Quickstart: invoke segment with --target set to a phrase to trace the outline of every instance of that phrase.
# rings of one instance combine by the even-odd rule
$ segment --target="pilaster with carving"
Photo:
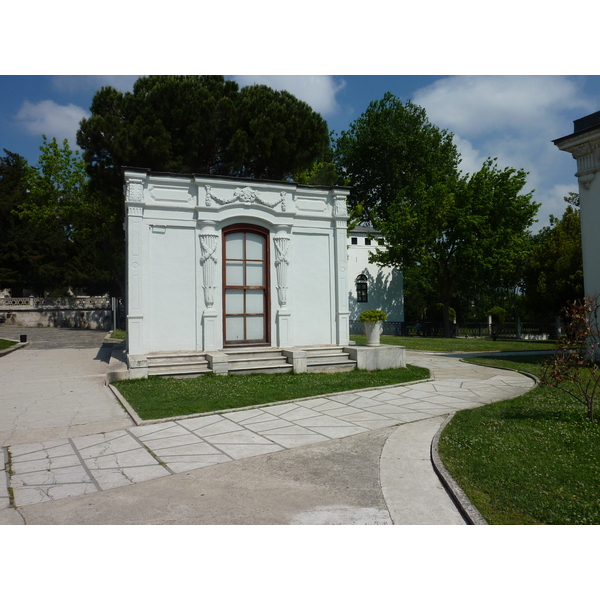
[[[348,302],[347,263],[347,224],[348,216],[346,199],[347,195],[333,193],[333,208],[332,215],[334,220],[335,250],[335,262],[337,266],[336,293],[336,308],[337,316],[336,320],[337,332],[337,343],[341,345],[347,345],[349,342],[349,315]]]
[[[199,234],[200,252],[201,252],[200,263],[202,270],[202,283],[205,307],[202,316],[202,333],[204,350],[216,350],[219,346],[219,333],[218,320],[219,314],[214,307],[217,285],[218,249],[219,235],[215,229],[216,223],[212,221],[204,221]]]
[[[598,224],[600,220],[600,182],[596,179],[600,166],[600,119],[594,114],[586,129],[577,131],[577,121],[575,121],[576,128],[575,133],[553,141],[560,150],[570,153],[577,160],[577,171],[575,175],[579,181],[579,192],[583,265],[584,291],[586,296],[594,297],[600,294],[600,269],[598,269],[598,257],[600,253],[600,238],[598,234]]]
[[[273,236],[273,244],[275,252],[274,263],[276,273],[277,285],[276,285],[279,307],[277,314],[277,345],[280,347],[288,347],[293,345],[291,329],[291,322],[292,314],[287,305],[288,275],[288,268],[290,264],[290,248],[291,244],[290,235],[290,226],[286,225],[279,225],[275,236]]]
[[[124,188],[126,211],[127,249],[127,276],[128,282],[127,305],[127,351],[129,355],[138,355],[141,351],[143,339],[143,262],[143,256],[144,232],[142,227],[144,208],[144,187],[145,177],[131,177],[126,180]]]
[[[287,283],[289,262],[288,256],[290,247],[290,240],[287,227],[280,227],[279,232],[273,238],[275,253],[275,259],[274,263],[276,270],[278,300],[280,307],[285,307],[287,303],[287,293],[288,287]]]
[[[216,271],[218,262],[217,253],[218,241],[219,237],[214,228],[215,222],[205,222],[203,227],[199,235],[201,252],[200,262],[202,266],[203,286],[205,304],[207,308],[212,308],[215,300],[216,280]]]

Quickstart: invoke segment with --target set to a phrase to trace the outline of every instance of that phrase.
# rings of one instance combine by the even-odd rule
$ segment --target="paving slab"
[[[98,348],[39,349],[25,348],[0,358],[0,446],[10,446],[31,441],[58,439],[101,431],[118,430],[132,425],[133,421],[105,385],[106,368],[110,357],[111,347]]]
[[[394,427],[350,437],[206,467],[148,481],[91,494],[24,506],[19,509],[19,519],[28,524],[107,524],[250,525],[324,524],[335,525],[393,525],[379,481],[379,463],[382,449]]]
[[[383,449],[380,464],[381,482],[382,490],[391,518],[396,525],[466,525],[464,520],[431,467],[430,453],[431,441],[446,417],[437,417],[402,426],[390,435]]]

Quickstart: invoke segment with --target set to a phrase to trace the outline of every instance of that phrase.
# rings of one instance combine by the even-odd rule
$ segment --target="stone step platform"
[[[254,349],[245,348],[226,350],[224,352],[228,357],[228,369],[230,374],[274,373],[283,373],[292,371],[293,367],[287,360],[280,349],[262,348]]]

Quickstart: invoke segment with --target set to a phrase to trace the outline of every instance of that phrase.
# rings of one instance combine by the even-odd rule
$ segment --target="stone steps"
[[[287,358],[280,349],[268,347],[260,348],[233,348],[220,351],[227,355],[227,372],[231,374],[278,373],[284,373],[293,371],[292,361]],[[192,377],[212,372],[205,352],[174,352],[170,353],[152,353],[147,356],[148,376],[175,377]],[[301,348],[306,354],[306,368],[308,372],[344,372],[353,370],[356,366],[356,361],[350,359],[349,354],[340,346],[315,346]]]
[[[331,347],[315,347],[303,348],[307,353],[307,368],[308,372],[346,372],[354,370],[356,366],[356,361],[350,359],[349,354],[343,350],[342,346],[335,346]]]
[[[269,349],[245,349],[225,350],[224,352],[229,358],[228,368],[230,374],[274,373],[283,373],[292,371],[292,365],[287,362],[287,358],[282,354],[281,350],[268,348]]]

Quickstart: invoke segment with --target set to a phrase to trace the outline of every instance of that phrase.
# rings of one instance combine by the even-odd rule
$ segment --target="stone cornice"
[[[554,141],[555,145],[561,150],[571,153],[573,157],[577,160],[577,171],[575,174],[583,188],[588,189],[596,174],[600,169],[600,129],[593,130],[579,134],[575,134]]]

